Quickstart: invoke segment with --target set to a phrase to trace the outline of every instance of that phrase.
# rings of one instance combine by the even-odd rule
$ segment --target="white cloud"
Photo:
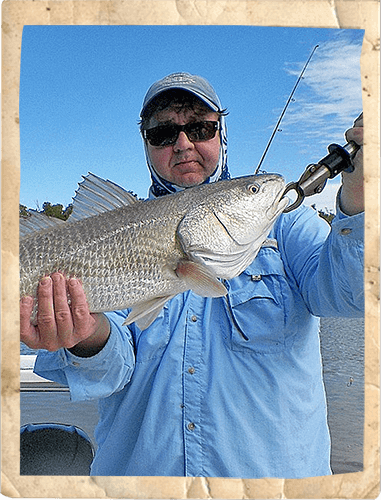
[[[342,141],[344,131],[351,126],[362,109],[360,61],[361,45],[358,35],[354,38],[345,31],[340,33],[333,39],[320,45],[315,52],[294,95],[295,101],[291,105],[285,116],[282,128],[283,132],[291,137],[293,141],[299,142],[298,137],[305,143],[306,138],[313,137],[314,141],[326,144],[333,141],[338,142]],[[286,71],[298,77],[305,62],[294,64],[288,63]]]
[[[336,197],[340,184],[328,181],[322,193],[307,197],[304,201],[304,205],[310,206],[315,205],[316,210],[322,210],[327,213],[331,212],[336,213]]]

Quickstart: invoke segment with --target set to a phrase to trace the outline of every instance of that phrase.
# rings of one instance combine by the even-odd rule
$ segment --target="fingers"
[[[361,145],[363,144],[363,113],[361,113],[354,121],[353,127],[348,130],[347,130],[345,135],[348,141],[353,140],[358,144]]]
[[[40,340],[43,339],[45,344],[45,348],[49,350],[57,350],[57,341],[56,343],[57,331],[53,302],[53,283],[51,277],[47,276],[42,279],[39,284],[37,293],[38,303],[37,321]]]
[[[95,325],[95,319],[91,316],[88,305],[85,293],[81,284],[77,279],[71,278],[68,282],[68,289],[71,300],[71,316],[73,324],[73,345],[74,345],[85,339],[94,333]]]
[[[363,145],[363,127],[355,127],[346,131],[346,138],[348,142],[352,140],[358,144],[359,146]]]
[[[363,127],[363,113],[362,113],[355,119],[354,123],[354,127]]]
[[[357,152],[353,159],[353,163],[356,171],[360,176],[360,171],[363,167],[363,147],[362,149],[363,143],[363,113],[361,113],[354,122],[354,126],[350,129],[346,131],[345,136],[347,141],[353,141],[357,144],[361,146]]]
[[[38,331],[35,326],[32,325],[30,321],[33,309],[34,301],[32,297],[26,296],[28,297],[22,297],[20,301],[20,340],[33,349],[38,349],[38,342],[39,338]]]
[[[68,281],[61,273],[53,273],[52,278],[53,284],[54,326],[49,323],[49,329],[45,330],[45,325],[49,322],[48,318],[39,325],[41,333],[47,339],[50,334],[53,334],[52,340],[52,346],[56,349],[61,347],[70,348],[83,340],[93,333],[93,329],[94,319],[91,317],[83,287],[77,279],[71,277]],[[45,315],[50,318],[50,310],[44,310]],[[70,306],[68,300],[68,296],[70,300]]]
[[[72,278],[67,281],[61,273],[55,273],[50,277],[45,277],[40,281],[37,293],[38,303],[37,326],[32,325],[30,321],[33,307],[33,297],[25,297],[20,302],[20,328],[21,340],[34,349],[46,349],[50,351],[55,351],[62,347],[71,348],[94,333],[96,321],[90,314],[85,294],[81,284],[77,279]],[[69,306],[68,297],[71,303]]]
[[[343,211],[348,215],[353,215],[364,211],[364,192],[363,185],[364,181],[363,174],[363,117],[362,114],[354,121],[354,125],[351,129],[347,130],[345,135],[348,142],[353,141],[360,145],[360,149],[357,152],[352,160],[354,168],[353,172],[342,172],[342,187],[340,201],[340,205]]]
[[[30,317],[32,313],[34,301],[32,297],[23,297],[20,302],[20,339],[30,347],[34,349],[40,349],[57,350],[56,336],[57,332],[53,304],[53,292],[52,281],[50,277],[44,277],[39,283],[37,295],[38,301],[37,324],[35,327],[30,321]]]
[[[54,332],[55,336],[54,340],[59,347],[72,347],[74,340],[74,325],[68,299],[67,285],[65,277],[60,273],[54,273],[51,277],[53,285],[53,302],[54,308],[53,315],[54,327],[49,331]],[[43,334],[44,325],[40,325],[40,321],[39,323],[40,328]]]

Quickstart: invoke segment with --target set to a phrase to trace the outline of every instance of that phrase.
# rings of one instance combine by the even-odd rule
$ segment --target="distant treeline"
[[[41,210],[38,209],[37,212],[46,214],[47,216],[54,217],[64,220],[67,220],[71,213],[74,205],[70,204],[64,209],[63,205],[59,204],[52,205],[50,202],[44,202]],[[315,203],[311,207],[318,212],[319,216],[326,220],[330,225],[335,213],[330,212],[328,213],[321,210],[317,210]],[[19,204],[19,216],[28,216],[28,208],[24,205]]]
[[[37,212],[42,213],[48,216],[53,217],[64,220],[67,220],[71,213],[73,209],[73,205],[69,204],[64,210],[63,204],[57,204],[53,205],[49,202],[44,202],[42,206],[42,210],[37,210]],[[19,204],[19,216],[28,216],[28,209],[25,205]]]
[[[322,210],[317,210],[315,204],[311,205],[311,207],[318,212],[319,216],[326,220],[330,225],[332,220],[333,219],[335,214],[332,212],[327,213]]]

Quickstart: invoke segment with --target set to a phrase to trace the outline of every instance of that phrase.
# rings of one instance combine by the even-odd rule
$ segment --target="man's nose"
[[[176,142],[173,147],[174,147],[174,151],[177,152],[182,151],[188,149],[193,149],[194,145],[192,141],[190,141],[188,137],[184,131],[180,131],[179,135]]]

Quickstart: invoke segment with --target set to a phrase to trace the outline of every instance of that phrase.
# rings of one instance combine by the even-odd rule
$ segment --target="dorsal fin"
[[[53,217],[50,217],[43,213],[31,209],[27,211],[28,215],[24,215],[20,216],[19,221],[19,230],[20,238],[24,237],[31,233],[59,226],[59,225],[66,224],[64,220]]]
[[[83,176],[84,180],[80,183],[73,200],[73,211],[68,220],[72,222],[103,213],[123,206],[130,205],[139,201],[135,195],[109,180],[105,180],[89,172],[88,176]]]
[[[118,208],[139,202],[137,196],[109,180],[105,180],[89,172],[88,176],[83,176],[84,180],[80,183],[73,200],[73,210],[67,222],[54,217],[50,217],[45,214],[32,209],[28,210],[26,216],[20,216],[19,220],[20,226],[20,239],[31,233],[52,228],[62,224],[74,222]]]

